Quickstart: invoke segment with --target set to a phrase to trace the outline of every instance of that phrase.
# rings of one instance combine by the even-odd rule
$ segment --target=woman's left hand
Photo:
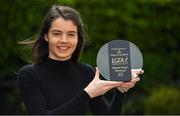
[[[140,79],[138,76],[139,74],[143,74],[145,72],[141,69],[133,69],[131,70],[132,74],[132,80],[129,82],[125,82],[119,87],[116,88],[123,93],[127,92],[130,88],[134,87],[137,82],[141,80]]]

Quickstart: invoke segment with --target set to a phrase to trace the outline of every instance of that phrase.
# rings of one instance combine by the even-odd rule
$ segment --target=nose
[[[67,36],[64,34],[63,34],[60,39],[60,43],[67,43],[68,41]]]

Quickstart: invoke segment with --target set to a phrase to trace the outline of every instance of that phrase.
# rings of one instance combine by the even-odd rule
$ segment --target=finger
[[[106,86],[108,88],[112,88],[120,86],[123,86],[121,85],[125,82],[112,81],[108,81],[102,80],[101,81],[105,87]]]
[[[122,86],[122,84],[125,82],[120,82],[116,81],[118,82],[114,81],[106,81],[102,80],[104,84],[104,86],[110,87],[111,88],[115,87]]]
[[[96,67],[96,71],[94,79],[97,80],[99,80],[99,71],[98,67]]]
[[[125,82],[119,81],[106,81],[107,84],[111,86],[112,85],[121,85]]]
[[[118,89],[123,90],[121,91],[126,92],[128,88],[122,87],[118,87]]]
[[[128,88],[130,88],[132,85],[132,83],[128,82],[130,83],[125,83],[121,85],[121,87]]]
[[[122,88],[118,87],[118,90],[122,92],[123,93],[126,91]]]
[[[133,79],[129,82],[127,82],[122,85],[124,87],[132,87],[133,84],[133,88],[135,84],[139,81],[140,81],[140,78],[138,77]]]
[[[138,77],[138,75],[136,74],[132,74],[132,79]]]
[[[135,83],[141,80],[139,79],[141,78],[137,77],[135,78],[134,78],[130,81],[134,83]]]
[[[131,71],[133,75],[137,75],[145,73],[144,72],[144,70],[140,69],[132,69]]]
[[[135,86],[135,83],[125,83],[127,84],[123,84],[121,87],[127,88],[131,88]]]
[[[141,80],[140,79],[139,77],[135,77],[137,78],[133,78],[130,82],[126,82],[122,84],[121,83],[121,87],[130,88],[134,87],[137,82]]]
[[[138,73],[138,75],[141,74],[145,73],[143,72],[145,71],[141,69]]]
[[[143,72],[145,71],[141,69],[141,74],[145,73]]]
[[[135,83],[132,83],[130,86],[130,88],[133,88],[135,85]]]
[[[117,89],[123,93],[127,92],[130,88],[121,87],[117,87]]]
[[[126,92],[131,88],[122,88],[124,92]]]
[[[136,73],[142,70],[140,69],[132,69],[131,71],[132,73]]]
[[[138,82],[139,80],[140,82],[140,77],[135,77],[137,78],[132,78],[132,80],[128,82],[124,82],[122,85],[127,87],[130,86],[131,86],[132,82],[134,84]]]

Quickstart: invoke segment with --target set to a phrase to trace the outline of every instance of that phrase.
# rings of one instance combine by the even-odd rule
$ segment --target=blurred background
[[[99,49],[103,44],[115,39],[123,39],[128,40],[137,45],[142,52],[144,60],[144,64],[143,68],[145,72],[141,77],[141,81],[132,89],[126,94],[123,110],[122,114],[180,114],[180,34],[180,0],[25,0],[0,0],[0,69],[0,114],[25,114],[27,113],[23,105],[17,85],[17,75],[18,71],[23,65],[27,64],[31,56],[31,51],[26,47],[19,44],[16,42],[31,38],[37,33],[39,29],[44,16],[50,6],[54,4],[67,5],[72,7],[79,11],[83,20],[88,37],[86,46],[83,54],[81,57],[80,61],[88,63],[95,67],[96,65],[96,56]]]

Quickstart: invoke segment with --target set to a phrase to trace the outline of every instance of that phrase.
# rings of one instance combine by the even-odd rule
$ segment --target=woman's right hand
[[[93,98],[104,94],[111,89],[115,87],[121,86],[123,83],[124,82],[109,81],[104,80],[100,80],[99,75],[99,70],[96,66],[96,73],[94,78],[84,90],[86,91],[91,98]]]

